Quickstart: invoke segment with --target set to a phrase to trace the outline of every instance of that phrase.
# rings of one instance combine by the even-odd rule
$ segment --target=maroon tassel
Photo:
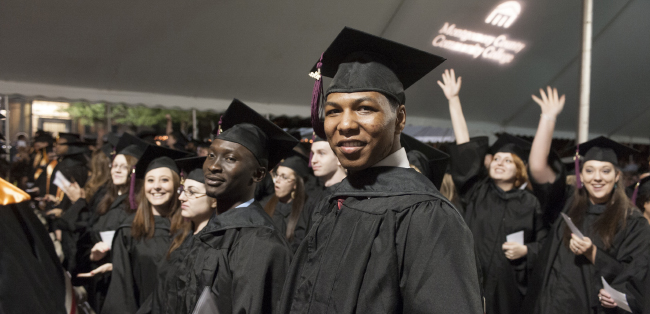
[[[310,168],[312,168],[312,164],[311,164],[313,156],[313,151],[310,149],[309,161],[308,166]],[[313,132],[312,136],[311,145],[312,143],[312,146],[315,141],[315,132]]]
[[[636,204],[636,200],[638,195],[638,192],[640,184],[640,179],[635,186],[634,192],[633,193],[631,199],[632,204]]]
[[[313,72],[309,74],[312,78],[316,79],[313,89],[311,105],[311,118],[312,126],[316,135],[323,138],[327,138],[326,137],[323,124],[320,120],[319,109],[320,111],[320,104],[323,97],[323,93],[322,78],[320,70],[322,66],[322,54],[316,67],[318,72]]]
[[[582,184],[580,176],[580,169],[579,150],[579,145],[577,145],[575,157],[574,155],[574,164],[575,168],[574,170],[576,178],[576,186],[578,189],[582,188]]]
[[[135,199],[135,185],[136,179],[135,170],[135,166],[133,166],[132,169],[130,186],[129,193],[129,201],[131,210],[135,210],[138,206]]]
[[[218,124],[217,137],[222,131],[221,127],[222,123],[223,115],[221,115],[219,121],[218,120]]]

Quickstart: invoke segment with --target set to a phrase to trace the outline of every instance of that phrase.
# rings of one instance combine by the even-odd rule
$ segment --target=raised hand
[[[453,98],[458,96],[461,87],[462,79],[460,76],[457,80],[453,69],[446,69],[442,76],[443,82],[437,80],[438,85],[440,86],[444,93],[447,99],[450,100]]]
[[[545,94],[544,90],[540,88],[540,93],[541,99],[534,95],[532,95],[532,99],[541,107],[543,117],[545,114],[550,118],[556,118],[562,110],[565,103],[565,97],[564,93],[561,97],[558,97],[558,93],[556,88],[552,88],[549,86],[547,86],[547,93]]]

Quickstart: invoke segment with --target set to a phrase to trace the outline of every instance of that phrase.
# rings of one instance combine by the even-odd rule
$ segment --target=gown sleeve
[[[538,257],[540,250],[547,235],[549,231],[549,225],[545,223],[544,218],[544,213],[540,204],[537,201],[534,207],[535,212],[533,225],[535,236],[535,241],[530,243],[526,244],[528,251],[526,257],[527,262],[526,263],[529,273],[533,270],[533,266]]]
[[[111,280],[101,313],[103,314],[120,313],[135,313],[138,308],[136,302],[136,289],[133,277],[133,273],[130,256],[130,248],[133,244],[133,239],[129,234],[125,234],[125,228],[119,228],[115,235],[112,246],[112,256],[113,270],[111,276]]]
[[[458,192],[462,198],[465,198],[474,185],[487,175],[487,173],[483,162],[488,149],[487,141],[472,139],[469,142],[458,145],[450,145],[449,149],[451,164],[451,175]]]
[[[472,234],[454,208],[441,200],[420,203],[398,214],[397,221],[402,221],[396,231],[396,247],[401,274],[400,288],[403,299],[403,313],[483,313],[478,275]]]
[[[229,257],[232,275],[232,313],[274,313],[281,294],[286,274],[289,268],[292,254],[290,248],[271,229],[261,229],[241,238]]]
[[[554,182],[542,184],[534,180],[533,176],[529,173],[529,178],[533,191],[539,202],[543,213],[542,220],[548,229],[554,223],[565,206],[566,201],[571,195],[572,188],[566,185],[567,171],[556,152],[552,151],[551,152],[548,157],[548,164],[553,170],[556,175]]]

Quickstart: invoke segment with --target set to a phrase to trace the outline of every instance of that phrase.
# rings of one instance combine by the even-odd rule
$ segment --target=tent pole
[[[192,123],[193,128],[192,139],[195,140],[198,138],[197,120],[196,115],[196,109],[192,109]]]
[[[10,150],[11,146],[10,125],[10,113],[8,99],[8,95],[3,95],[3,99],[4,107],[6,113],[5,114],[6,119],[5,120],[5,130],[4,135],[6,139],[5,142],[5,146],[6,158],[7,162],[11,162]]]
[[[107,134],[111,132],[112,132],[112,127],[111,122],[112,124],[111,117],[111,105],[110,103],[106,103],[105,106],[105,110],[106,110],[105,114],[106,118],[106,132]]]
[[[580,93],[579,106],[579,114],[576,144],[582,143],[588,141],[589,127],[590,93],[591,60],[592,46],[592,38],[593,0],[583,0],[582,46],[581,63]]]

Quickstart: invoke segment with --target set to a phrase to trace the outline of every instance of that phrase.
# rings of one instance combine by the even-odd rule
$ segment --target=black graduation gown
[[[282,234],[277,231],[272,222],[259,203],[255,202],[248,207],[236,208],[212,217],[206,227],[193,237],[188,237],[176,256],[180,257],[179,261],[171,262],[179,267],[173,270],[166,270],[165,279],[159,281],[152,298],[151,307],[141,309],[138,313],[192,313],[199,297],[205,287],[209,286],[217,302],[219,313],[272,313],[280,297],[285,276],[291,260],[291,251]]]
[[[292,244],[292,248],[294,252],[306,236],[312,224],[312,217],[322,199],[325,198],[337,188],[339,183],[337,183],[329,187],[320,186],[320,189],[313,189],[308,196],[295,228],[294,233],[294,241]]]
[[[583,256],[577,256],[567,247],[563,244],[562,237],[566,225],[561,217],[556,221],[546,242],[539,255],[539,266],[531,280],[533,287],[526,299],[524,311],[532,313],[557,313],[624,313],[621,309],[608,310],[601,306],[597,296],[600,289],[602,289],[601,276],[614,288],[621,291],[625,291],[626,284],[648,269],[648,260],[643,256],[650,248],[650,228],[647,221],[637,210],[629,210],[625,227],[617,232],[613,239],[611,248],[605,250],[602,240],[593,230],[593,224],[599,216],[605,209],[605,205],[590,205],[582,225],[577,226],[585,236],[589,237],[597,248],[595,265]],[[631,304],[637,302],[631,299],[633,294],[628,293],[628,300]]]
[[[126,223],[130,213],[126,211],[126,206],[123,201],[128,197],[128,193],[117,196],[106,213],[100,216],[94,209],[90,214],[86,231],[81,237],[78,242],[77,253],[77,261],[84,261],[79,263],[83,269],[92,270],[104,264],[112,262],[112,251],[105,257],[99,261],[91,262],[89,258],[92,247],[97,243],[101,241],[100,231],[106,231],[117,230],[122,224]],[[88,302],[98,313],[102,306],[111,280],[111,272],[96,275],[90,279],[91,282],[84,285],[88,293]]]
[[[52,241],[43,225],[33,212],[29,205],[29,200],[21,203],[9,205],[0,205],[0,313],[66,313],[65,303],[66,289],[63,269],[56,254]]]
[[[122,225],[116,232],[113,242],[113,269],[109,288],[101,313],[106,314],[114,313],[118,314],[135,313],[142,304],[155,288],[158,271],[158,267],[164,260],[171,244],[170,223],[169,219],[159,216],[155,216],[155,232],[153,238],[136,239],[131,236],[131,223]]]
[[[535,196],[527,190],[514,189],[507,192],[502,190],[488,177],[483,164],[483,148],[479,142],[472,141],[459,145],[450,146],[451,164],[451,175],[458,189],[461,200],[465,209],[464,218],[473,235],[483,275],[483,290],[485,294],[486,313],[520,313],[521,304],[526,293],[528,275],[532,270],[532,266],[539,250],[539,242],[543,240],[548,230],[543,223],[541,207]],[[527,256],[512,261],[506,258],[501,246],[506,240],[506,235],[524,230],[524,243],[528,249]]]
[[[314,222],[306,238],[297,250],[286,281],[280,306],[280,313],[483,313],[472,235],[461,216],[426,177],[412,169],[392,167],[374,167],[349,175],[328,198],[323,200],[314,215]],[[340,197],[345,198],[339,211],[336,202]]]

